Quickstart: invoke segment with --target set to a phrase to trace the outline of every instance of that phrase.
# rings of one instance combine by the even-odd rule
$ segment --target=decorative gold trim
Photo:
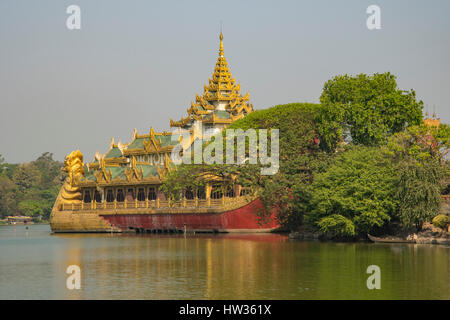
[[[96,176],[97,183],[105,182],[106,183],[110,183],[111,181],[112,174],[111,170],[106,170],[106,166],[105,159],[101,157],[99,165],[99,170],[94,172],[95,178]]]
[[[131,162],[131,168],[129,169],[125,168],[125,175],[127,179],[128,182],[136,182],[142,180],[143,176],[143,170],[142,168],[138,169],[136,166],[137,164],[136,157],[133,156]]]

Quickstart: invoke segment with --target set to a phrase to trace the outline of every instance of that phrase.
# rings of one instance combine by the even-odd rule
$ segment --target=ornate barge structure
[[[203,188],[184,193],[180,201],[172,201],[158,189],[167,173],[177,168],[171,160],[171,153],[175,146],[181,142],[186,149],[194,140],[173,139],[171,132],[156,132],[151,128],[149,134],[138,134],[135,128],[130,143],[117,143],[112,139],[108,151],[104,154],[96,153],[93,163],[84,164],[81,152],[76,150],[66,157],[64,169],[68,172],[68,177],[61,189],[52,210],[50,223],[53,232],[120,232],[131,231],[140,232],[163,231],[246,232],[268,232],[280,227],[274,219],[261,224],[256,213],[262,206],[258,199],[249,195],[238,184],[225,192],[213,181],[207,182]],[[223,35],[220,34],[219,56],[212,77],[204,88],[204,95],[196,95],[195,100],[187,110],[188,116],[178,121],[170,120],[170,127],[187,130],[194,134],[195,128],[200,125],[205,128],[205,134],[213,134],[223,129],[228,125],[252,112],[253,108],[249,101],[249,94],[241,95],[240,86],[231,75],[223,49]]]

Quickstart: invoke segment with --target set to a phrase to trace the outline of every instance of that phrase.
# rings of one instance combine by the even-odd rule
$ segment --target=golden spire
[[[236,84],[235,80],[232,76],[226,58],[224,57],[223,40],[223,34],[221,30],[219,37],[220,41],[219,54],[212,76],[209,80],[208,84],[204,86],[204,92],[201,96],[196,94],[195,102],[192,102],[191,106],[188,110],[189,116],[177,122],[171,120],[171,127],[191,127],[192,123],[194,119],[203,121],[204,116],[209,119],[214,119],[218,115],[212,112],[218,111],[227,112],[233,116],[233,118],[244,116],[253,111],[252,105],[248,103],[249,99],[248,93],[242,97],[240,90],[240,84]],[[230,117],[226,119],[231,119],[231,115]]]
[[[220,36],[220,43],[219,56],[222,57],[224,56],[223,45],[223,35],[221,31]]]

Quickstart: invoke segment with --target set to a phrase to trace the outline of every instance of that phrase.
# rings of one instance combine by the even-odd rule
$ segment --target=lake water
[[[289,240],[286,235],[270,234],[221,234],[179,235],[89,234],[51,234],[49,225],[30,225],[27,230],[24,226],[0,226],[0,299],[450,299],[450,246],[399,244],[339,243],[310,242]],[[81,270],[81,290],[66,289],[66,268],[70,265],[78,265]],[[381,290],[369,290],[365,282],[369,276],[366,272],[368,265],[378,265],[381,270]]]

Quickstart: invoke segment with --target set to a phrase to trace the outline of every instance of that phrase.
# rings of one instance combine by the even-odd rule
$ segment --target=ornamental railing
[[[250,200],[247,196],[241,196],[237,197],[224,197],[217,199],[184,199],[175,201],[171,200],[159,200],[161,199],[152,200],[138,201],[137,199],[132,201],[127,200],[120,202],[116,200],[109,202],[105,201],[100,203],[93,201],[87,203],[83,202],[79,203],[66,204],[62,203],[60,206],[60,211],[77,211],[108,210],[144,209],[169,209],[200,208],[219,208],[227,206],[232,206],[240,203],[244,203]]]

